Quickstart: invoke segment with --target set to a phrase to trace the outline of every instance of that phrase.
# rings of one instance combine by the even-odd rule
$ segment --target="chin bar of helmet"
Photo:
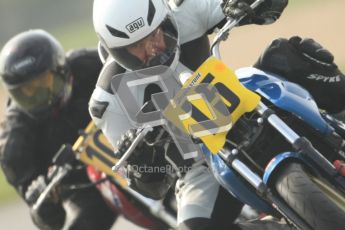
[[[219,48],[220,42],[226,40],[228,36],[230,30],[231,30],[236,26],[237,26],[240,21],[248,15],[246,14],[245,14],[239,18],[236,19],[230,18],[227,22],[222,28],[218,30],[216,35],[214,39],[211,47],[212,53],[212,55],[220,59],[220,53]],[[250,7],[253,9],[257,8],[261,3],[265,2],[265,0],[256,0],[256,1],[252,3]]]

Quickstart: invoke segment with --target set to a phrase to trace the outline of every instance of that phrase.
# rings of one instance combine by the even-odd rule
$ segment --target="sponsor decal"
[[[141,17],[139,18],[127,25],[126,24],[126,29],[131,33],[132,33],[138,30],[143,27],[144,27],[145,24],[143,18]]]
[[[35,63],[35,58],[31,56],[30,56],[20,60],[18,62],[13,65],[12,70],[12,71],[17,72],[15,71],[19,71],[30,65],[33,65],[31,64]]]
[[[312,74],[308,76],[308,79],[313,80],[326,82],[330,83],[339,82],[341,81],[341,77],[339,75],[331,77],[327,76],[325,76],[317,74]]]

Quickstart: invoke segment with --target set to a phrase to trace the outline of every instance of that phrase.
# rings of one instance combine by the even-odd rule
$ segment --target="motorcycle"
[[[52,162],[53,166],[49,172],[47,178],[48,182],[46,187],[33,205],[33,209],[39,209],[40,205],[49,197],[57,187],[59,191],[66,189],[82,189],[91,186],[96,186],[109,206],[117,215],[121,215],[131,222],[146,229],[174,229],[176,226],[176,215],[175,198],[172,191],[165,199],[159,200],[152,200],[141,195],[128,187],[125,177],[120,173],[113,172],[111,168],[117,161],[113,153],[111,146],[100,130],[96,128],[95,124],[91,121],[85,129],[81,132],[79,137],[72,147],[68,144],[62,146],[55,156]],[[67,186],[59,186],[61,181],[73,170],[86,170],[91,183],[87,184],[79,184]],[[80,161],[84,164],[81,169],[75,164],[76,160]]]
[[[299,85],[286,81],[283,76],[279,76],[250,67],[240,69],[235,72],[228,68],[220,59],[219,44],[228,38],[230,30],[237,25],[243,17],[228,21],[217,33],[211,47],[213,56],[203,63],[183,85],[182,89],[172,98],[167,98],[164,108],[152,94],[152,99],[157,109],[162,114],[161,119],[173,124],[194,141],[201,141],[201,149],[212,172],[220,184],[241,201],[262,212],[282,218],[299,229],[315,229],[319,230],[332,229],[345,229],[345,179],[331,163],[338,158],[344,160],[345,136],[345,125],[325,112],[320,112],[311,95]],[[115,172],[126,164],[134,149],[152,129],[155,123],[151,122],[138,127],[137,135],[130,146],[113,168]],[[160,72],[175,77],[171,70],[160,67],[160,71],[150,70],[152,72]],[[139,79],[148,74],[139,70],[135,75]],[[250,6],[254,8],[261,4],[262,0],[257,0]],[[117,82],[112,82],[114,92],[120,88]],[[133,79],[133,72],[122,79]],[[171,135],[176,142],[176,133],[170,131]],[[189,152],[183,155],[187,160]],[[143,115],[140,110],[137,114]]]

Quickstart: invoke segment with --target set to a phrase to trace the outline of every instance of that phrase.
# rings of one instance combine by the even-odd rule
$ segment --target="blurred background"
[[[93,31],[92,20],[92,0],[24,0],[0,0],[0,50],[8,40],[16,34],[29,29],[35,29],[40,28],[46,30],[56,37],[62,44],[66,51],[72,48],[83,47],[91,47],[95,46],[97,39]],[[11,200],[16,198],[16,194],[13,192],[12,188],[8,187],[1,170],[0,171],[0,205]],[[2,119],[7,96],[2,87],[0,91],[1,98],[0,119]],[[1,230],[1,221],[0,228]]]
[[[297,35],[304,37],[312,37],[332,52],[338,65],[345,71],[345,29],[344,25],[345,19],[345,0],[290,0],[289,5],[279,21],[270,26],[255,26],[255,25],[240,27],[233,30],[228,41],[221,46],[224,60],[228,65],[234,69],[244,66],[252,65],[266,46],[275,38]],[[46,30],[55,36],[62,44],[66,51],[73,48],[90,47],[95,47],[97,42],[92,23],[92,0],[0,0],[0,49],[6,41],[16,34],[25,30],[40,28]],[[34,229],[22,224],[31,224],[28,215],[27,209],[11,187],[7,183],[0,169],[0,229],[22,229],[24,225],[26,229]],[[2,119],[7,96],[0,84],[0,119]],[[136,229],[132,225],[129,229]]]
[[[0,46],[2,47],[6,41],[16,34],[25,30],[39,28],[44,29],[56,36],[62,43],[65,49],[70,49],[75,47],[94,46],[97,38],[93,32],[92,21],[92,0],[61,0],[57,1],[51,0],[0,0],[0,26],[1,30],[0,37]]]

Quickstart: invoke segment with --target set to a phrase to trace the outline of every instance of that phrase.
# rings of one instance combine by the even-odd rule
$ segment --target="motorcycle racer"
[[[63,225],[66,229],[109,229],[117,217],[106,204],[96,188],[92,187],[81,190],[68,190],[56,196],[52,196],[43,203],[38,210],[34,210],[32,206],[36,199],[35,194],[45,188],[45,178],[53,157],[62,144],[74,142],[79,135],[78,131],[86,126],[90,120],[87,110],[87,104],[98,75],[102,66],[96,50],[88,49],[75,50],[65,54],[61,44],[50,34],[42,30],[29,30],[16,35],[5,44],[0,55],[0,73],[1,79],[10,96],[4,120],[1,124],[0,140],[0,164],[8,181],[29,206],[32,219],[36,226],[41,229],[62,229]],[[76,183],[90,183],[85,170],[78,170],[70,174],[61,184],[72,185]],[[72,217],[65,226],[65,220],[67,215]]]
[[[112,1],[95,0],[93,10],[93,20],[96,33],[100,40],[100,47],[109,54],[98,81],[89,104],[90,113],[97,126],[101,128],[113,147],[120,150],[118,156],[122,155],[126,145],[126,140],[130,140],[132,127],[118,102],[115,98],[110,85],[110,81],[114,75],[127,71],[132,71],[164,64],[178,73],[188,70],[195,70],[209,55],[209,45],[207,34],[226,21],[226,15],[230,17],[241,17],[245,12],[249,15],[242,21],[242,25],[251,23],[262,24],[271,23],[278,19],[287,4],[287,0],[273,0],[264,2],[257,10],[253,11],[248,7],[253,1],[249,0],[241,1],[200,0],[170,1],[168,5],[164,0],[138,0],[129,2],[124,0]],[[220,186],[204,163],[202,157],[199,156],[187,162],[180,158],[168,161],[175,166],[191,166],[190,170],[186,172],[180,172],[180,177],[176,184],[176,194],[178,206],[178,229],[231,229],[231,224],[241,210],[242,204],[235,199]],[[155,174],[153,178],[142,173],[130,172],[131,187],[150,197],[158,199],[164,192],[168,186],[165,182],[170,181],[165,175],[160,176]],[[168,163],[158,156],[164,149],[143,145],[138,150],[137,159],[133,159],[132,164],[155,164],[164,165]],[[145,96],[161,90],[153,85],[149,86],[145,89],[135,89],[138,102],[143,103],[147,101]],[[164,151],[175,152],[179,151],[172,145]],[[239,228],[233,224],[232,229]]]

